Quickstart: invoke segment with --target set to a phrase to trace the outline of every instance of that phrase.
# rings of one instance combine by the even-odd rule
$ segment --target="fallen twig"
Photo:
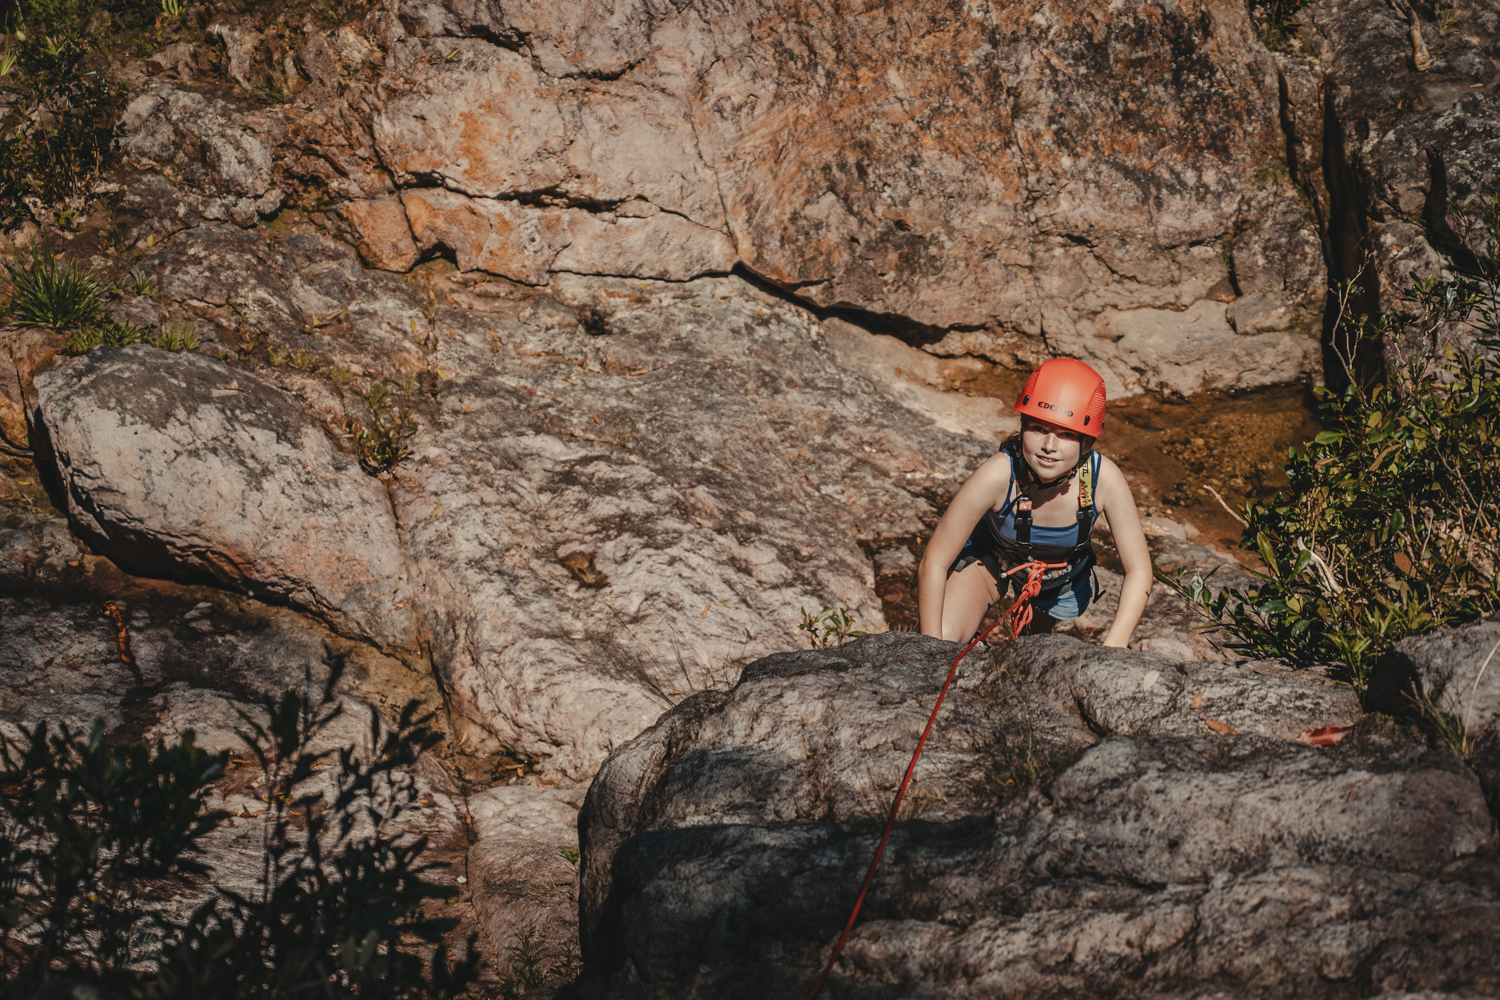
[[[1213,496],[1213,497],[1230,516],[1243,527],[1248,527],[1248,522],[1229,506],[1222,496],[1210,486],[1204,485],[1199,488],[1206,491]]]

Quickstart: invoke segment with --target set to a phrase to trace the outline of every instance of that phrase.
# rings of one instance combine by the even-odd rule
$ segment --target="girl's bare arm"
[[[993,506],[1010,484],[1010,458],[1001,451],[979,467],[954,497],[935,530],[923,554],[918,573],[918,594],[919,616],[922,634],[941,638],[945,589],[948,569],[959,554],[973,529],[985,512]]]
[[[1127,645],[1145,608],[1153,580],[1151,557],[1129,485],[1123,474],[1111,460],[1104,458],[1101,465],[1096,501],[1100,512],[1106,517],[1125,572],[1115,619],[1102,641],[1105,646],[1123,647]]]

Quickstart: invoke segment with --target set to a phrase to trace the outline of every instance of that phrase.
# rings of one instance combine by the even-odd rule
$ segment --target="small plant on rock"
[[[64,349],[66,353],[73,355],[83,355],[96,347],[105,346],[121,347],[146,342],[147,336],[145,331],[130,324],[123,324],[107,318],[93,323],[74,332],[69,338]]]
[[[384,386],[376,385],[364,396],[373,416],[373,426],[351,419],[346,422],[346,430],[361,466],[373,476],[387,475],[411,453],[407,442],[419,429],[414,415],[406,407],[392,412]]]
[[[806,633],[812,648],[819,649],[842,645],[851,639],[864,637],[867,633],[853,629],[853,615],[842,607],[836,610],[824,607],[816,614],[811,614],[804,608],[799,608],[803,620],[796,628]]]
[[[163,325],[154,340],[154,344],[160,349],[172,352],[194,351],[201,345],[193,324],[187,322]]]
[[[22,324],[61,331],[94,323],[103,315],[103,302],[106,286],[93,271],[73,260],[63,261],[46,245],[39,241],[32,245],[19,262],[7,261],[4,266],[11,291],[7,309]]]
[[[1265,46],[1273,51],[1296,47],[1303,27],[1297,17],[1310,5],[1311,0],[1260,0],[1251,5],[1251,16]]]
[[[129,271],[121,281],[122,292],[141,297],[156,298],[158,294],[158,287],[155,277],[140,269],[136,268]]]

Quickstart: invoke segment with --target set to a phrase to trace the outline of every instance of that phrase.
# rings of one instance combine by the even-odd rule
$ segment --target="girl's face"
[[[1023,458],[1041,480],[1051,480],[1063,475],[1076,466],[1082,452],[1083,435],[1060,426],[1028,417],[1023,419],[1021,446]]]

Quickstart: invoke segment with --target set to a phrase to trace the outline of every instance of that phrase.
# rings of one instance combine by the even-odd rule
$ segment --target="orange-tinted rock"
[[[38,368],[57,354],[62,345],[62,337],[48,331],[35,329],[11,329],[0,333],[0,439],[13,448],[30,449],[26,401],[33,391],[33,376]]]
[[[1242,3],[1196,0],[1166,8],[1102,8],[1076,0],[1026,13],[1007,7],[961,11],[935,0],[857,11],[767,3],[693,4],[663,19],[640,0],[601,7],[583,0],[476,8],[453,0],[406,25],[412,34],[394,44],[384,72],[392,95],[375,119],[375,143],[401,186],[427,185],[570,208],[569,237],[553,270],[676,277],[722,269],[729,258],[714,237],[662,264],[658,247],[683,244],[681,223],[642,225],[603,215],[635,199],[732,238],[737,260],[814,304],[893,316],[932,331],[990,328],[998,341],[1031,340],[1043,354],[1074,354],[1101,362],[1113,393],[1154,389],[1186,393],[1206,386],[1201,368],[1174,364],[1177,323],[1166,324],[1152,343],[1163,353],[1121,366],[1101,316],[1146,309],[1178,315],[1231,275],[1231,259],[1261,260],[1271,306],[1251,327],[1298,340],[1275,376],[1295,378],[1316,369],[1324,284],[1314,213],[1280,168],[1287,154],[1277,63],[1256,36]],[[530,59],[481,39],[524,37]],[[1235,338],[1217,301],[1215,330]],[[1257,384],[1230,374],[1215,383]]]
[[[422,253],[442,245],[452,251],[460,270],[481,270],[533,285],[545,284],[550,265],[560,249],[569,242],[567,219],[563,211],[554,209],[540,210],[496,199],[474,198],[438,187],[405,191],[402,199]]]
[[[367,265],[380,270],[404,272],[410,269],[417,261],[417,251],[402,203],[393,198],[346,203],[338,211],[354,231],[356,248]]]
[[[392,75],[401,82],[403,93],[389,102],[373,123],[375,140],[383,158],[403,187],[415,186],[420,180],[433,179],[472,196],[493,198],[554,187],[566,178],[565,154],[570,141],[553,84],[537,74],[525,56],[481,41],[442,39],[443,53],[408,44],[397,50]]]

